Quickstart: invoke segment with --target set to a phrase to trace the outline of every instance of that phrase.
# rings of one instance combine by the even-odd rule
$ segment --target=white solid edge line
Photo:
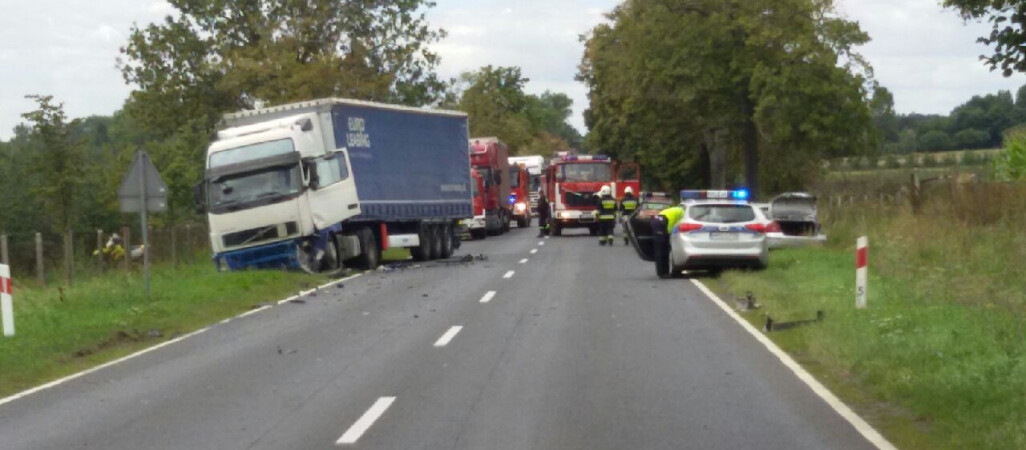
[[[434,344],[434,347],[444,347],[460,332],[463,327],[461,326],[453,326],[445,332]]]
[[[488,291],[488,292],[484,294],[480,300],[480,303],[487,303],[492,299],[493,299],[497,292],[495,291]]]
[[[178,342],[207,331],[211,327],[205,327],[195,331],[141,350],[136,352],[102,364],[32,388],[7,397],[0,400],[0,406],[27,396],[61,384],[128,360],[156,350]]]
[[[362,436],[391,405],[395,401],[396,397],[381,397],[336,441],[336,445],[353,444]]]
[[[194,336],[209,330],[210,325],[167,341],[159,343],[136,352],[82,371],[43,384],[0,399],[0,406],[30,395],[59,385],[64,383],[151,352]],[[236,316],[219,321],[214,325],[220,325],[269,309],[272,305],[267,305],[244,312]],[[346,281],[360,276],[365,273],[360,273],[327,283],[318,288],[322,288],[331,284]],[[278,302],[280,304],[299,297],[295,295]]]
[[[507,279],[512,278],[515,273],[515,271],[511,270],[504,274],[503,278]]]
[[[538,250],[539,249],[531,249],[530,253],[532,254],[536,254]]]
[[[775,345],[769,338],[759,331],[729,307],[725,302],[698,280],[690,280],[709,298],[762,344],[816,394],[849,423],[865,438],[878,449],[885,450],[896,450],[895,446],[838,398],[795,361],[785,352]]]
[[[520,264],[524,264],[528,262],[528,260],[529,259],[525,258],[519,261]]]

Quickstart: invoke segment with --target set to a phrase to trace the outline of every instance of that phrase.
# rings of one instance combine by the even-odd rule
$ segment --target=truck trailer
[[[392,247],[407,247],[416,260],[448,258],[459,245],[454,232],[460,220],[474,217],[466,113],[399,106],[355,100],[330,98],[247,111],[225,115],[219,131],[207,150],[205,178],[196,190],[197,202],[207,213],[215,265],[224,271],[251,268],[289,268],[310,271],[334,271],[348,265],[370,270],[379,264],[382,251]]]
[[[481,174],[484,184],[484,191],[486,222],[486,228],[484,232],[491,235],[498,235],[509,231],[512,218],[512,206],[509,201],[511,181],[509,175],[508,147],[496,137],[480,137],[469,140],[472,166]],[[474,237],[483,237],[478,234]]]

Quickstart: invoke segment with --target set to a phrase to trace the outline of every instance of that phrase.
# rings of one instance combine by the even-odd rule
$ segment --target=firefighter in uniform
[[[538,237],[540,237],[548,235],[550,226],[550,206],[543,190],[539,188],[538,193],[537,207],[539,232]]]
[[[675,206],[662,210],[659,214],[652,218],[651,224],[653,240],[653,257],[656,268],[657,275],[661,278],[667,278],[671,277],[669,266],[669,255],[671,250],[670,241],[670,237],[674,228],[683,217],[685,212],[683,206]]]
[[[612,196],[610,186],[604,185],[600,190],[596,199],[599,241],[600,245],[613,245],[613,237],[616,221],[617,203],[616,199]]]
[[[624,196],[620,202],[620,206],[621,222],[625,223],[630,215],[638,208],[638,201],[634,196],[632,187],[626,187]],[[629,245],[629,240],[625,232],[623,235],[624,245]]]

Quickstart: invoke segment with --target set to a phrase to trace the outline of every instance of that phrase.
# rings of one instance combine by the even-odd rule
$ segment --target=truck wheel
[[[506,233],[510,231],[511,217],[508,211],[503,210],[503,212],[501,216],[502,220],[501,219],[502,225],[500,233]]]
[[[430,259],[432,260],[441,258],[443,251],[443,229],[441,225],[431,225],[430,227],[431,241],[431,252]]]
[[[358,268],[365,270],[373,270],[378,266],[381,256],[381,249],[377,242],[375,235],[371,229],[364,227],[359,230],[357,234],[361,249],[361,254],[358,258]]]
[[[439,227],[442,231],[441,240],[441,247],[442,249],[439,258],[444,259],[451,257],[454,251],[454,244],[453,233],[450,225],[443,225]]]
[[[420,244],[416,247],[410,248],[410,253],[415,261],[425,261],[431,259],[432,238],[431,227],[427,225],[423,225],[420,227],[419,238]]]
[[[517,220],[517,224],[518,228],[528,228],[529,226],[529,219],[523,218],[518,218]]]

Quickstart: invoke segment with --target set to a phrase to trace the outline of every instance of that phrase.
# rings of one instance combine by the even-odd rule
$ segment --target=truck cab
[[[549,198],[552,211],[550,232],[557,237],[565,228],[587,228],[592,236],[598,233],[597,217],[592,213],[596,208],[596,195],[603,185],[609,185],[617,200],[621,199],[626,188],[630,186],[636,192],[640,191],[640,170],[635,163],[621,164],[605,155],[574,155],[567,152],[560,152],[551,161],[545,173],[546,191]],[[628,173],[629,177],[624,179],[623,175]]]
[[[325,137],[316,114],[301,114],[264,122],[221,130],[208,149],[203,189],[210,228],[210,241],[219,267],[233,269],[248,267],[266,268],[273,267],[309,268],[323,258],[316,258],[317,251],[324,252],[324,248],[306,240],[300,245],[266,245],[312,235],[320,230],[359,214],[360,210],[347,152],[344,148],[332,151],[324,143]],[[356,208],[330,208],[329,204],[355,204]]]
[[[512,209],[509,202],[510,188],[508,153],[508,147],[497,138],[493,137],[484,137],[469,139],[471,161],[471,165],[479,172],[483,180],[484,188],[483,193],[485,205],[486,225],[487,234],[498,235],[508,231],[512,217]]]
[[[526,167],[523,163],[511,163],[509,167],[509,175],[511,192],[509,195],[509,202],[512,208],[512,218],[516,221],[518,228],[525,228],[530,227],[531,219],[532,218],[530,188],[530,180],[528,171]]]

